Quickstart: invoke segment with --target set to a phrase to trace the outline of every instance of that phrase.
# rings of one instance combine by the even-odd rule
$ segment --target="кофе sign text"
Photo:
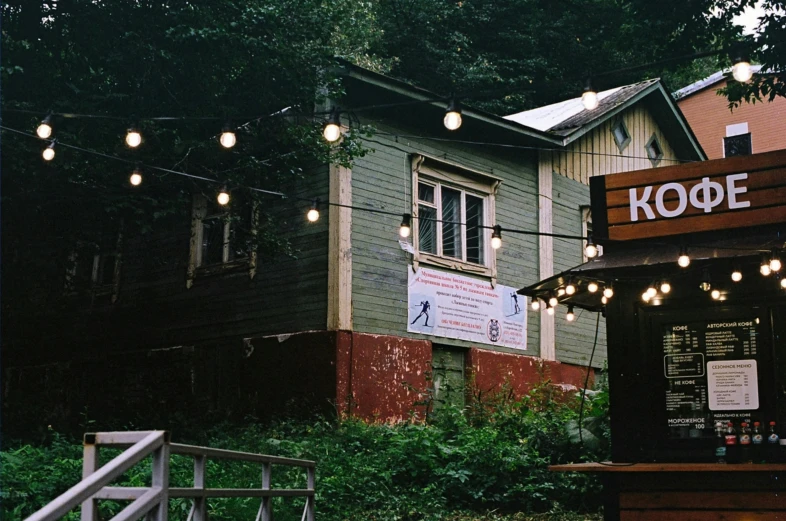
[[[592,211],[595,237],[600,239],[627,240],[768,224],[786,221],[786,150],[774,152],[608,175],[591,178]]]

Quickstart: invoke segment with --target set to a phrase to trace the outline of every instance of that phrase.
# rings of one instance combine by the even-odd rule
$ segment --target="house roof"
[[[661,127],[669,136],[670,143],[681,158],[688,159],[707,159],[705,154],[682,113],[659,79],[653,79],[598,92],[599,106],[592,110],[585,109],[580,97],[575,98],[558,103],[506,116],[505,118],[563,138],[563,146],[569,144],[636,103],[643,102],[647,104],[653,116]]]
[[[703,79],[693,83],[673,93],[674,98],[678,100],[685,97],[721,82],[727,79],[731,69],[726,69],[717,72]],[[761,69],[761,65],[752,65],[751,69],[754,74],[758,74]]]

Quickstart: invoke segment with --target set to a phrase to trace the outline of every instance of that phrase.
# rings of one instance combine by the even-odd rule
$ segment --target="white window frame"
[[[252,248],[246,255],[236,258],[231,258],[231,236],[232,228],[231,211],[208,214],[208,198],[201,194],[194,194],[193,198],[190,248],[186,282],[187,288],[192,288],[195,277],[219,274],[234,271],[248,270],[250,278],[255,277],[257,258],[256,250]],[[222,259],[220,263],[204,264],[202,256],[203,254],[204,222],[209,219],[219,219],[223,221],[223,232]],[[255,205],[252,210],[251,221],[251,234],[255,235],[258,222],[258,213]]]
[[[492,227],[495,223],[496,210],[495,205],[496,193],[501,181],[493,176],[444,161],[431,158],[421,155],[413,155],[412,160],[412,214],[414,218],[412,225],[412,239],[415,250],[413,261],[415,268],[420,262],[437,266],[492,277],[496,281],[496,250],[490,247]],[[465,222],[466,205],[465,200],[467,194],[483,199],[483,252],[484,264],[478,264],[466,261],[466,225],[461,225],[462,249],[462,259],[442,255],[441,218],[441,186],[462,192],[461,223]],[[418,210],[420,204],[435,208],[438,222],[436,228],[437,254],[419,251],[419,233]],[[424,183],[435,187],[434,203],[419,203],[418,192],[419,183]]]

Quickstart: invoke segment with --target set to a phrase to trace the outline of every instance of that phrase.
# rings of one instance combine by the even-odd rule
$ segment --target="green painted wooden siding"
[[[594,338],[597,314],[582,310],[576,310],[576,320],[570,323],[565,320],[566,306],[558,306],[555,315],[555,331],[556,359],[562,362],[580,365],[588,364]],[[559,174],[552,173],[553,233],[581,236],[583,232],[581,207],[589,205],[589,186]],[[582,263],[582,242],[577,240],[554,238],[554,274],[559,273]],[[592,363],[593,367],[602,367],[607,357],[606,344],[605,319],[601,317],[598,335],[598,343]]]
[[[397,138],[388,134],[411,134],[415,132],[377,125],[379,133],[366,141],[366,146],[374,150],[355,162],[352,169],[353,205],[403,213],[411,211],[412,197],[410,155],[419,153],[485,172],[503,180],[496,197],[496,223],[508,228],[537,230],[537,159],[535,153],[518,151],[515,155],[505,151],[494,153],[488,149],[463,147],[446,143],[408,138]],[[353,211],[352,242],[353,268],[353,327],[358,332],[404,336],[434,340],[447,345],[467,347],[475,345],[464,341],[432,337],[407,332],[407,270],[410,263],[409,255],[400,248],[398,232],[401,217]],[[497,251],[498,283],[518,289],[538,281],[537,236],[503,234],[503,248]],[[529,311],[526,355],[539,355],[537,316]],[[522,354],[520,350],[481,345],[490,349]]]

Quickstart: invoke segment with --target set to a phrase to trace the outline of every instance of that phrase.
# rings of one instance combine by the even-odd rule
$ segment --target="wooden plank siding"
[[[567,308],[562,305],[557,307],[555,314],[555,339],[556,359],[562,362],[580,365],[588,365],[595,333],[596,314],[581,310],[576,310],[576,320],[572,323],[565,320]],[[558,174],[553,174],[552,206],[553,210],[553,233],[582,236],[582,214],[581,207],[589,205],[589,191],[586,185]],[[558,273],[583,263],[583,242],[571,239],[554,238],[554,272]],[[606,330],[605,319],[601,318],[599,326],[598,343],[592,362],[592,367],[603,367],[607,357],[606,346]]]
[[[535,152],[517,153],[484,149],[479,147],[468,148],[443,142],[395,137],[395,133],[404,133],[401,129],[378,124],[379,133],[366,141],[366,146],[373,151],[354,162],[352,176],[353,206],[375,208],[403,214],[412,211],[412,176],[410,154],[422,154],[484,172],[502,180],[496,199],[496,224],[512,229],[537,230],[537,156]],[[411,262],[410,255],[400,249],[398,232],[401,216],[382,215],[353,210],[352,247],[353,269],[353,323],[355,332],[394,335],[437,341],[445,345],[463,347],[480,347],[519,354],[538,355],[538,322],[536,313],[528,312],[527,351],[485,345],[478,346],[469,342],[428,336],[407,332],[407,270]],[[538,254],[537,237],[503,232],[503,247],[497,251],[497,283],[519,288],[538,281]]]

